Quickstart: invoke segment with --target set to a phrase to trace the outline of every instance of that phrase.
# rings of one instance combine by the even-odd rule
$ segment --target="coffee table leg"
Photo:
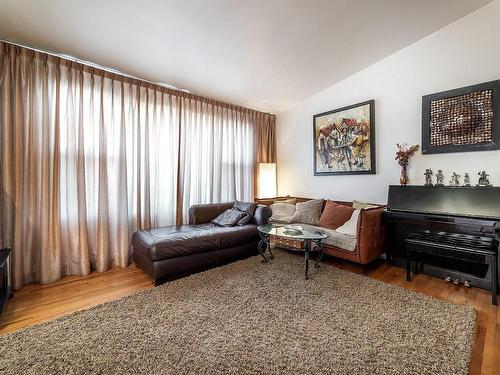
[[[267,248],[269,251],[270,256],[269,257],[270,259],[274,259],[273,252],[272,254],[270,243],[268,243],[267,246]]]
[[[268,262],[268,260],[265,254],[265,251],[268,247],[270,251],[270,248],[268,238],[269,237],[264,236],[260,231],[259,234],[261,238],[261,239],[258,244],[258,250],[260,255],[263,259],[262,262]],[[273,257],[271,252],[271,254],[271,260]]]
[[[309,260],[309,254],[310,242],[308,241],[306,241],[305,246],[305,279],[308,280],[308,276]]]
[[[318,255],[315,264],[315,268],[320,268],[320,263],[322,259],[323,255],[323,251],[321,243],[316,243],[318,247]]]

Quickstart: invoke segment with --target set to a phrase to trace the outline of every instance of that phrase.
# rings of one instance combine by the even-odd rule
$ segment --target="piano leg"
[[[411,268],[414,275],[417,275],[420,271],[420,255],[422,254],[416,253],[418,254],[414,254],[413,261],[411,264]]]
[[[411,281],[411,253],[407,248],[406,253],[406,279],[407,281]]]
[[[498,290],[497,292],[498,284],[498,278],[497,263],[498,261],[497,256],[492,256],[490,257],[491,265],[491,273],[492,293],[492,303],[493,305],[497,305],[497,296]]]

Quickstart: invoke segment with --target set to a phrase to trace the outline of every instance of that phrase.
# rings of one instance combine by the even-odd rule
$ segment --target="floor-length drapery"
[[[187,222],[187,212],[185,208],[197,203],[233,201],[237,199],[247,201],[253,199],[253,169],[255,157],[254,144],[255,133],[253,123],[248,113],[229,108],[222,108],[215,105],[199,102],[189,99],[183,99],[183,125],[181,129],[181,136],[179,170],[180,198],[178,203],[182,208],[183,216],[181,221]]]
[[[65,275],[86,275],[93,269],[103,271],[114,265],[125,266],[130,262],[130,235],[137,229],[168,225],[183,221],[191,204],[235,200],[251,200],[254,194],[256,162],[275,161],[274,116],[167,89],[141,81],[114,74],[33,50],[0,42],[0,68],[1,200],[0,245],[13,247],[11,263],[13,288],[17,289],[31,282],[49,283]]]

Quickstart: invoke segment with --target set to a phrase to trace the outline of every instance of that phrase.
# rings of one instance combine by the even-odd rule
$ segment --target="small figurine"
[[[424,174],[425,178],[425,186],[433,186],[432,181],[432,176],[433,172],[432,169],[428,168],[425,172]]]
[[[443,171],[439,169],[436,175],[436,186],[443,186],[444,176],[442,172]]]
[[[449,182],[449,185],[452,186],[459,186],[460,184],[460,180],[459,182],[460,175],[459,175],[454,172],[453,173],[451,179]]]
[[[479,177],[477,186],[491,186],[488,177],[490,176],[484,171],[478,173]]]
[[[468,172],[465,172],[464,175],[464,185],[462,186],[469,187],[470,187],[470,177]]]

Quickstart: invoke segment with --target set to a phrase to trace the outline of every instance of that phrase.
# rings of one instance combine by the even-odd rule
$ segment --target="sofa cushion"
[[[145,252],[151,261],[155,261],[189,255],[207,252],[236,246],[258,240],[258,233],[256,225],[250,224],[243,226],[225,227],[221,227],[211,223],[192,225],[170,226],[138,231],[133,234],[132,239],[132,244],[134,251]]]
[[[359,219],[360,211],[359,209],[356,209],[352,214],[351,218],[344,224],[340,227],[336,228],[336,232],[343,234],[350,235],[356,235],[357,231],[358,223]]]
[[[253,218],[257,205],[256,203],[250,202],[244,202],[236,201],[233,207],[234,210],[237,210],[242,212],[245,213],[245,216],[237,222],[237,225],[244,225],[248,223]]]
[[[275,223],[289,224],[296,210],[296,204],[284,203],[279,203],[275,203],[270,206],[272,211],[272,215],[269,221]]]
[[[341,226],[349,220],[354,210],[353,208],[348,206],[337,204],[336,202],[328,200],[322,213],[319,221],[319,225],[325,228],[336,229]]]
[[[330,235],[327,238],[322,240],[322,244],[328,246],[333,246],[340,249],[352,252],[356,250],[357,243],[357,239],[356,235],[352,236],[339,233],[335,230],[326,228],[320,228],[316,226],[304,224],[303,227],[310,229],[320,229]]]
[[[302,223],[314,225],[318,224],[321,214],[321,210],[323,202],[323,199],[317,199],[315,200],[310,200],[305,202],[301,202],[296,204],[296,210],[290,222],[293,223]]]
[[[213,223],[220,226],[231,227],[236,225],[241,219],[246,218],[246,213],[233,208],[224,211],[211,221]]]
[[[357,241],[357,237],[355,236],[338,233],[337,231],[330,229],[324,228],[323,230],[329,234],[330,236],[322,241],[322,245],[327,245],[333,246],[340,249],[352,252],[356,250]]]

